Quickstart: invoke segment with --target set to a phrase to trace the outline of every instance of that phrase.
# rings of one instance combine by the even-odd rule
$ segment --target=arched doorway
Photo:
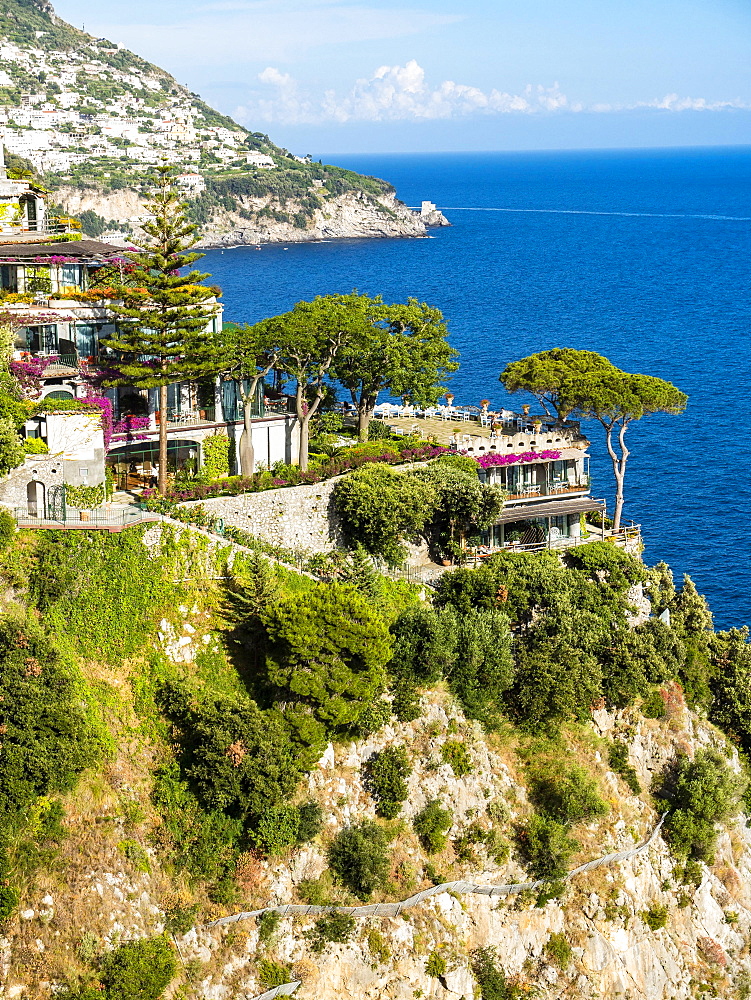
[[[37,480],[32,480],[27,485],[27,505],[28,515],[32,517],[44,517],[45,513],[45,484]]]

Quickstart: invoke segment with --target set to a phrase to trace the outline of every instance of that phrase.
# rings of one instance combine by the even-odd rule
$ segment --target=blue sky
[[[751,142],[751,4],[746,0],[540,0],[533,5],[505,0],[371,0],[137,0],[117,5],[85,0],[59,0],[55,9],[68,21],[121,43],[161,65],[219,109],[299,153],[621,147],[671,145],[746,144]]]

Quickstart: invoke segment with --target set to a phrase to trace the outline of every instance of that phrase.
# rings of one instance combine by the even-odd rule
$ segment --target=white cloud
[[[318,97],[302,91],[290,75],[270,66],[257,76],[264,90],[255,92],[245,106],[238,108],[234,115],[239,121],[250,123],[259,121],[282,124],[298,124],[433,120],[459,118],[476,115],[575,113],[602,113],[643,109],[653,109],[673,112],[750,108],[751,104],[739,100],[716,102],[670,94],[660,99],[623,105],[599,103],[589,105],[569,99],[556,82],[550,87],[529,84],[517,95],[495,89],[484,91],[474,86],[447,80],[434,86],[427,81],[424,69],[413,59],[403,65],[382,65],[368,78],[360,78],[344,95],[330,89]]]

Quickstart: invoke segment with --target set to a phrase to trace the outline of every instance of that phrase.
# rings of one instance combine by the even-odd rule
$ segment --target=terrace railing
[[[37,515],[29,513],[28,508],[22,507],[13,509],[13,516],[19,528],[69,529],[76,528],[86,529],[90,528],[99,529],[117,530],[142,523],[159,520],[158,516],[134,506],[85,510],[66,506],[62,514],[54,515],[47,510]]]

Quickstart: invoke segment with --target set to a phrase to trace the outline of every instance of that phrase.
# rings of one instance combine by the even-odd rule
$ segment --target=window
[[[32,352],[43,354],[52,354],[57,352],[58,348],[58,329],[56,324],[35,326],[28,328],[28,341],[29,347]]]
[[[68,263],[60,266],[59,271],[59,288],[61,291],[67,289],[80,289],[81,285],[81,265]]]
[[[0,285],[3,291],[15,293],[18,291],[18,270],[15,265],[5,264],[0,267]]]
[[[98,353],[98,337],[100,326],[93,324],[77,324],[75,329],[76,339],[76,347],[78,352],[81,357],[96,357]]]

